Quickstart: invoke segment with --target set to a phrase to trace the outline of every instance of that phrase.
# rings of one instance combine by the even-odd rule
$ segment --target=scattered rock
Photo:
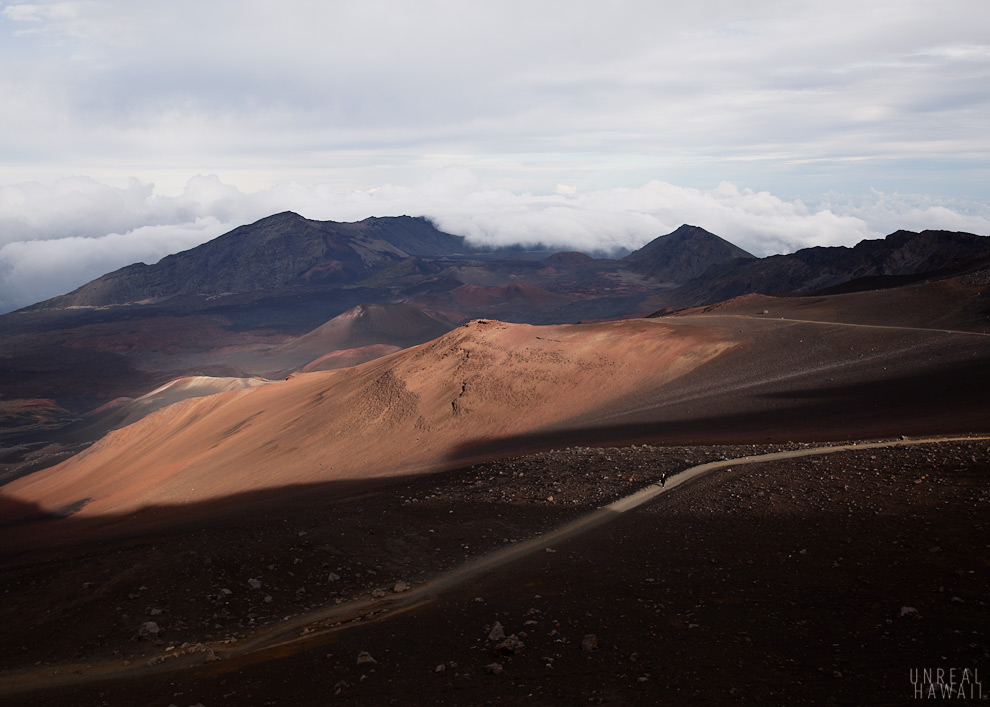
[[[581,647],[582,651],[587,652],[591,652],[598,649],[598,640],[596,634],[586,634],[582,640]]]
[[[404,581],[400,580],[395,583],[393,590],[394,593],[401,593],[406,591],[410,588],[408,583]]]
[[[328,582],[332,582],[340,580],[340,576],[334,572],[330,572],[328,576]]]
[[[372,591],[372,596],[376,598],[380,598],[386,596],[386,591],[381,588],[377,588]]]
[[[261,589],[262,583],[258,579],[254,578],[248,578],[248,582],[252,589]]]
[[[153,640],[158,638],[160,632],[160,628],[156,622],[148,621],[143,623],[138,627],[137,634],[140,639]]]
[[[361,651],[357,657],[356,662],[358,666],[366,665],[370,665],[377,664],[377,662],[367,651]]]
[[[442,664],[437,665],[434,670],[435,673],[440,673],[445,671],[446,669],[446,665],[441,663]]]
[[[488,641],[499,642],[505,640],[506,636],[504,628],[500,622],[496,621],[493,626],[488,636]]]
[[[525,644],[514,634],[510,635],[497,645],[495,646],[494,650],[496,654],[505,655],[510,655],[522,653],[525,649]]]
[[[503,664],[496,662],[492,662],[494,663],[487,664],[484,669],[485,669],[486,673],[497,675],[502,674],[504,671]]]
[[[903,617],[913,615],[917,615],[918,611],[915,607],[907,606],[902,606],[900,610],[900,617]]]

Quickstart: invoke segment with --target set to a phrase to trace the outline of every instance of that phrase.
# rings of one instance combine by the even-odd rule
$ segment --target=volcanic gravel
[[[695,480],[611,522],[447,590],[410,612],[351,622],[315,639],[260,658],[236,655],[236,646],[258,631],[318,608],[394,593],[398,581],[414,588],[478,555],[519,542],[696,464],[803,445],[688,447],[573,448],[495,462],[442,474],[367,484],[321,488],[206,515],[200,507],[169,516],[55,521],[69,534],[33,546],[21,527],[4,557],[0,688],[5,704],[205,705],[442,704],[705,704],[730,701],[790,704],[884,704],[912,699],[911,668],[985,669],[989,665],[990,525],[990,446],[985,440],[850,452],[732,467]],[[496,620],[524,646],[517,652],[488,639]],[[46,681],[77,672],[96,681],[45,688]],[[149,620],[159,628],[157,636],[138,636]],[[32,690],[3,694],[18,679]],[[363,651],[376,661],[357,664]],[[183,660],[190,668],[167,672]]]

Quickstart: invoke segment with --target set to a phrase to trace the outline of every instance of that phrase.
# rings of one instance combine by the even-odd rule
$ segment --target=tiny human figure
[[[662,489],[665,485],[665,483],[667,476],[667,475],[665,471],[661,473],[660,481]]]

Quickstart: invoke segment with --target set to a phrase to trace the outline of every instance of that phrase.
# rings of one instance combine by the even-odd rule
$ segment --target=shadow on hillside
[[[784,391],[764,391],[713,402],[699,411],[697,403],[659,406],[650,412],[650,422],[635,421],[569,430],[547,430],[493,440],[480,439],[463,442],[448,459],[454,463],[570,446],[614,446],[645,443],[665,445],[778,443],[791,441],[820,442],[873,438],[986,432],[990,415],[990,402],[984,392],[990,389],[990,363],[985,358],[970,362],[929,369],[923,372],[860,383],[841,383],[812,388],[803,387]]]
[[[762,391],[718,401],[718,408],[692,408],[685,404],[660,407],[650,412],[653,419],[563,430],[547,430],[502,438],[466,440],[433,469],[452,471],[478,462],[574,446],[747,444],[822,441],[983,432],[990,417],[990,402],[984,392],[990,388],[990,366],[982,359],[860,384],[839,383],[812,389],[802,388],[789,391]],[[0,496],[0,549],[9,557],[34,548],[108,540],[190,532],[249,521],[255,515],[269,512],[292,513],[292,509],[320,507],[330,510],[336,504],[352,503],[424,475],[403,475],[386,478],[347,480],[263,489],[185,505],[149,507],[127,514],[88,517],[79,513],[89,499],[81,498],[69,507],[46,513],[35,505]]]
[[[335,504],[352,503],[377,494],[387,487],[408,481],[408,475],[381,479],[347,480],[313,484],[304,484],[257,490],[199,502],[172,506],[149,506],[129,513],[88,516],[77,514],[89,500],[84,498],[64,508],[46,512],[36,504],[0,495],[0,559],[8,559],[32,550],[137,539],[182,534],[247,523],[273,512],[284,514],[300,508],[316,506],[331,509]]]

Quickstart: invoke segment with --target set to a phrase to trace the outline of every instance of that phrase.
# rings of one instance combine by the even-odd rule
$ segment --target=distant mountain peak
[[[352,223],[310,220],[292,211],[285,211],[242,226],[189,250],[167,256],[154,265],[129,266],[92,281],[72,292],[33,306],[39,309],[55,309],[130,304],[140,302],[160,302],[178,296],[206,297],[274,290],[298,286],[354,284],[381,269],[406,259],[418,257],[440,257],[468,249],[463,238],[440,231],[426,219],[415,217],[375,217]]]
[[[710,267],[737,259],[753,259],[755,256],[701,227],[685,224],[670,233],[659,237],[622,259],[633,270],[658,280],[682,283],[699,276]]]

